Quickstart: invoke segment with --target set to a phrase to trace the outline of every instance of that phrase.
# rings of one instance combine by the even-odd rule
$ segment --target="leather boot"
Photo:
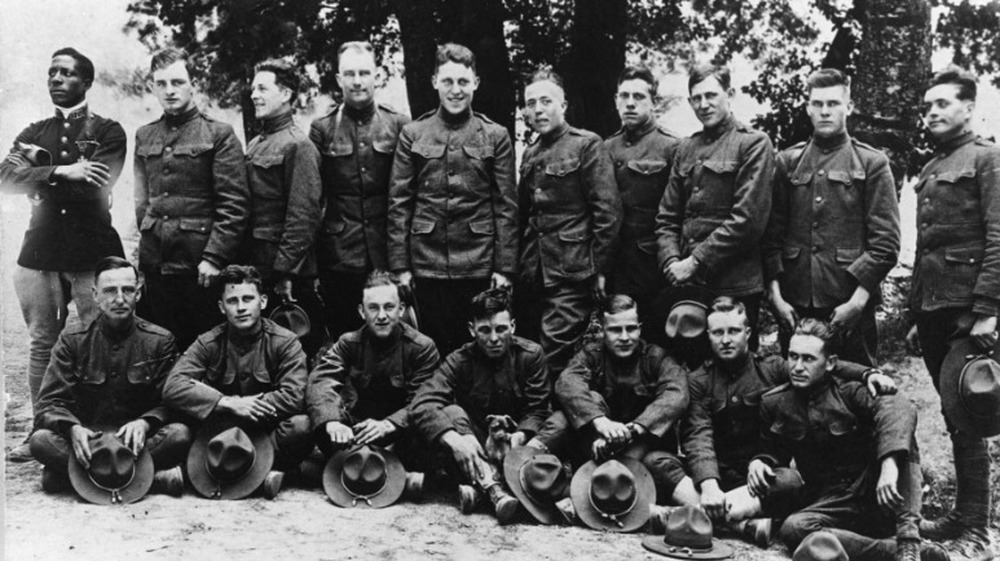
[[[956,497],[954,510],[936,521],[921,521],[920,532],[923,537],[935,540],[954,540],[950,548],[954,551],[968,557],[975,557],[984,554],[990,545],[987,529],[990,507],[990,491],[989,487],[990,461],[984,440],[956,432],[952,437],[954,449],[956,480]]]
[[[284,476],[284,472],[271,470],[267,475],[261,486],[262,493],[265,498],[269,500],[274,500],[278,495],[282,487]]]
[[[44,492],[50,494],[65,493],[73,488],[68,477],[65,473],[58,472],[48,467],[44,467],[42,471],[41,484]]]
[[[743,540],[750,543],[766,549],[770,543],[772,532],[773,519],[767,518],[754,518],[737,522],[732,525],[736,529]]]
[[[458,486],[459,501],[460,511],[464,514],[469,514],[473,512],[481,501],[482,499],[482,494],[474,485],[460,484]]]
[[[494,507],[495,515],[498,521],[502,525],[509,524],[513,519],[517,511],[518,504],[518,500],[504,490],[501,484],[497,483],[486,488],[486,493]]]
[[[180,465],[173,468],[156,471],[154,477],[150,490],[151,493],[165,494],[170,496],[179,497],[183,495],[184,484],[183,473]]]
[[[406,472],[406,479],[403,496],[412,501],[419,499],[423,492],[425,478],[425,474],[422,472]]]

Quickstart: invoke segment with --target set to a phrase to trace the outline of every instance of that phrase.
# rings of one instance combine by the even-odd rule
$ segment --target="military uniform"
[[[406,324],[400,324],[387,341],[375,337],[367,327],[342,335],[335,345],[326,351],[310,375],[306,399],[306,404],[320,447],[328,454],[333,452],[325,427],[328,422],[337,421],[349,426],[366,419],[390,421],[398,430],[386,440],[397,443],[397,451],[408,465],[411,460],[398,443],[404,439],[403,448],[414,449],[412,437],[415,433],[409,419],[408,408],[421,384],[430,377],[441,359],[432,340]]]
[[[637,301],[641,321],[650,327],[647,337],[652,336],[650,342],[660,342],[662,329],[653,329],[652,302],[664,287],[665,283],[657,257],[657,244],[655,232],[658,207],[670,175],[670,166],[679,141],[674,135],[657,125],[652,117],[648,122],[633,132],[624,127],[604,141],[615,167],[615,180],[622,197],[623,217],[620,233],[620,244],[609,281],[611,292],[629,295]]]
[[[31,439],[31,453],[47,467],[59,473],[65,473],[72,454],[71,430],[76,424],[95,430],[116,429],[129,422],[143,418],[149,425],[145,446],[158,470],[172,467],[184,461],[191,442],[191,430],[174,416],[161,401],[161,390],[178,353],[173,337],[168,331],[136,317],[119,329],[113,328],[102,314],[88,325],[68,328],[61,334],[52,354],[52,359],[46,373],[36,413],[36,430]]]
[[[899,213],[894,182],[886,156],[881,152],[844,134],[831,139],[815,137],[778,154],[775,174],[771,217],[762,242],[766,282],[778,279],[783,298],[794,307],[798,315],[828,321],[834,309],[849,300],[857,286],[865,287],[872,295],[858,324],[841,342],[839,357],[874,366],[878,340],[874,309],[880,298],[880,283],[897,262],[900,244]],[[782,329],[780,340],[786,354],[791,333]]]
[[[398,136],[409,118],[384,105],[374,103],[366,109],[355,110],[345,105],[337,106],[327,115],[313,122],[308,136],[319,150],[322,158],[320,171],[325,209],[317,243],[320,282],[331,335],[336,338],[363,325],[355,310],[361,302],[365,277],[374,269],[388,270],[386,229],[389,197],[389,180]]]
[[[24,193],[32,203],[31,216],[14,272],[14,286],[28,330],[29,340],[28,380],[32,406],[36,412],[38,395],[53,347],[66,322],[68,301],[74,300],[81,323],[87,324],[99,313],[91,294],[94,263],[107,256],[124,256],[121,240],[113,226],[109,210],[112,191],[122,169],[126,153],[126,135],[118,122],[93,114],[85,104],[71,110],[56,107],[56,116],[33,123],[18,134],[10,153],[0,164],[0,194]],[[100,189],[88,183],[53,179],[52,174],[57,166],[73,164],[82,158],[108,165],[110,173],[109,183]],[[24,156],[18,144],[31,144],[44,149],[31,159]]]
[[[767,136],[739,122],[731,115],[716,127],[701,131],[682,141],[678,147],[657,216],[658,256],[662,272],[675,261],[693,256],[698,263],[696,274],[690,282],[704,285],[718,295],[732,296],[746,305],[749,323],[756,336],[760,299],[763,288],[760,241],[770,213],[774,161],[773,148]],[[756,349],[758,339],[755,335],[751,340],[751,348]]]
[[[806,390],[798,390],[789,384],[778,387],[763,396],[761,404],[761,453],[756,457],[773,467],[787,466],[793,459],[804,481],[801,508],[786,518],[780,529],[780,538],[793,550],[810,532],[825,530],[835,534],[851,559],[894,559],[896,545],[893,540],[871,538],[895,535],[897,539],[919,540],[918,526],[921,498],[919,461],[914,434],[917,420],[916,410],[904,397],[895,395],[872,398],[864,384],[829,378]],[[887,515],[878,505],[875,492],[883,458],[895,455],[899,469],[898,490],[906,505],[893,515]]]
[[[501,273],[511,278],[516,271],[517,241],[517,203],[515,195],[514,154],[507,130],[477,112],[455,117],[438,108],[402,128],[391,175],[388,232],[389,267],[395,272],[412,271],[415,283],[415,297],[422,311],[420,319],[422,331],[433,339],[442,353],[448,354],[469,339],[465,324],[470,316],[471,298],[490,286],[490,273]]]
[[[621,197],[614,179],[614,168],[606,147],[596,134],[563,124],[562,128],[536,140],[524,150],[518,189],[520,199],[521,273],[516,305],[519,328],[526,337],[540,341],[548,359],[551,374],[556,377],[572,357],[577,343],[584,334],[593,309],[592,290],[596,275],[608,273],[613,263],[612,254],[617,241],[622,213]]]
[[[295,334],[263,318],[258,333],[246,336],[232,332],[228,324],[223,324],[201,335],[181,357],[171,371],[163,390],[163,399],[167,405],[192,417],[200,422],[212,415],[220,399],[225,396],[258,396],[276,410],[276,415],[266,425],[274,431],[276,442],[275,469],[286,471],[295,467],[309,454],[313,446],[308,418],[305,412],[304,396],[308,378],[305,355]]]
[[[243,238],[250,207],[250,196],[246,179],[246,165],[240,143],[230,126],[201,114],[196,107],[182,114],[174,115],[164,114],[161,118],[137,130],[134,164],[136,219],[140,231],[139,252],[139,268],[144,274],[148,297],[144,299],[151,320],[173,332],[181,349],[185,348],[199,335],[220,321],[215,290],[197,285],[197,267],[203,259],[220,268],[235,260]]]

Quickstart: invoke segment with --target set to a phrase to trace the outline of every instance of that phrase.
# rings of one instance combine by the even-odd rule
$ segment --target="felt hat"
[[[987,438],[1000,434],[1000,366],[995,359],[1000,356],[1000,342],[996,343],[991,351],[983,352],[969,336],[955,341],[944,361],[940,373],[940,391],[943,407],[950,421],[962,431],[974,437]]]
[[[705,511],[697,506],[688,505],[677,508],[671,512],[666,521],[664,537],[648,536],[642,540],[643,547],[648,550],[671,558],[703,560],[716,560],[729,558],[732,554],[732,548],[713,538],[713,528],[712,523]]]
[[[128,504],[141,499],[149,490],[153,480],[155,471],[152,459],[148,451],[144,449],[137,458],[133,453],[115,434],[115,428],[104,429],[98,436],[89,438],[91,454],[90,465],[86,468],[71,454],[68,465],[68,474],[72,486],[81,497],[94,504]]]
[[[523,446],[510,450],[505,456],[503,465],[505,482],[524,507],[540,522],[546,524],[553,524],[563,519],[554,503],[566,497],[569,489],[571,477],[563,463],[554,455],[530,446]]]
[[[303,308],[294,303],[286,300],[273,309],[269,315],[269,319],[281,326],[291,331],[299,338],[304,337],[310,333],[312,328],[310,318]]]
[[[400,498],[406,486],[406,472],[397,455],[392,451],[376,446],[367,445],[349,450],[342,450],[334,454],[326,464],[323,474],[323,487],[329,498],[338,506],[350,508],[359,506],[373,508],[380,508],[391,505]]]
[[[795,550],[791,560],[796,561],[849,561],[849,558],[838,538],[832,533],[824,531],[817,531],[808,535]]]
[[[571,481],[570,496],[578,518],[591,528],[616,532],[629,532],[638,529],[646,523],[649,517],[650,505],[656,501],[655,484],[649,471],[637,460],[627,457],[621,457],[598,464],[592,460],[580,467]]]
[[[697,338],[705,332],[706,326],[707,309],[714,297],[713,293],[705,287],[696,285],[685,285],[677,287],[669,287],[661,291],[650,303],[650,309],[646,312],[656,325],[662,326],[667,337],[672,338],[685,338],[690,339]]]
[[[261,427],[248,423],[237,422],[229,417],[204,424],[199,430],[188,454],[187,465],[188,476],[195,490],[205,497],[215,499],[241,499],[253,493],[264,481],[273,464],[275,451],[273,442],[268,431]]]

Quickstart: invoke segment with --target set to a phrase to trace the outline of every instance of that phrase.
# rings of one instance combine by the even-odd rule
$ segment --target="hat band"
[[[364,501],[370,508],[372,505],[371,498],[376,497],[384,491],[388,483],[389,478],[387,473],[386,476],[381,487],[374,492],[366,495],[357,493],[351,490],[344,478],[344,473],[342,470],[340,475],[341,485],[352,497],[351,507],[355,507],[359,501]]]
[[[624,527],[624,522],[618,519],[619,516],[627,515],[634,509],[639,497],[639,493],[635,493],[632,501],[629,505],[623,512],[615,513],[607,513],[594,503],[593,497],[592,493],[588,493],[588,499],[591,505],[600,517],[605,519],[613,523],[620,528]]]
[[[208,465],[208,460],[207,456],[205,460],[206,468],[206,472],[212,477],[216,484],[216,487],[209,498],[212,499],[221,499],[222,495],[223,482],[215,476],[213,472]],[[251,473],[256,463],[257,455],[256,453],[251,456],[251,461],[250,465],[239,477],[225,483],[234,483],[246,478],[247,474]]]
[[[87,473],[88,477],[93,484],[100,489],[106,491],[110,494],[110,504],[121,504],[123,500],[120,494],[120,490],[127,488],[134,480],[136,473],[136,468],[134,460],[133,462],[130,475],[128,481],[119,487],[114,488],[105,486],[96,481],[88,468]],[[135,456],[130,449],[129,453],[133,455],[133,461]]]

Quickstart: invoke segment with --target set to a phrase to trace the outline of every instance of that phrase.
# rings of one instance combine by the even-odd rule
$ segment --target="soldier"
[[[518,317],[527,337],[540,341],[549,361],[550,372],[554,378],[563,370],[575,351],[575,346],[585,333],[595,302],[605,298],[606,275],[612,264],[612,249],[617,239],[622,211],[621,198],[615,183],[614,168],[606,147],[594,133],[572,127],[565,121],[566,101],[561,78],[551,70],[541,69],[533,74],[525,89],[525,119],[538,136],[526,149],[522,159],[519,188],[522,244],[521,279],[518,289]]]
[[[657,124],[654,108],[657,98],[658,83],[649,69],[644,67],[627,66],[619,77],[616,104],[623,127],[604,142],[615,165],[615,179],[621,195],[624,214],[620,234],[620,250],[614,262],[610,282],[612,291],[630,296],[637,301],[641,323],[649,327],[654,327],[651,314],[653,300],[663,288],[664,282],[657,258],[657,244],[655,232],[655,218],[670,172],[670,167],[678,142],[678,138]],[[659,343],[664,339],[662,329],[646,329],[644,336],[647,341]]]
[[[32,410],[37,415],[38,395],[54,344],[66,323],[69,302],[74,301],[80,324],[93,322],[98,312],[90,293],[94,281],[93,266],[103,256],[124,256],[121,240],[113,227],[109,210],[112,189],[120,174],[126,154],[126,136],[119,123],[92,113],[85,97],[93,83],[94,67],[90,59],[72,48],[62,48],[53,53],[48,72],[48,86],[50,98],[55,107],[54,116],[31,124],[17,136],[10,154],[0,164],[0,194],[27,194],[32,204],[30,220],[13,275],[13,283],[29,336],[27,377]],[[22,462],[32,459],[27,440],[6,454],[8,460]]]
[[[308,358],[313,356],[325,340],[322,305],[314,287],[316,272],[314,244],[321,217],[320,157],[317,149],[293,122],[292,107],[297,97],[300,79],[294,66],[284,60],[270,60],[257,65],[250,95],[263,131],[249,143],[246,158],[247,175],[251,196],[251,207],[247,237],[241,250],[240,262],[254,265],[264,278],[269,296],[276,304],[285,301],[297,301],[308,314],[312,328],[302,341]]]
[[[231,127],[201,114],[194,100],[194,89],[188,61],[183,53],[175,49],[165,49],[153,55],[151,65],[153,90],[164,111],[163,117],[137,130],[134,164],[136,219],[140,231],[139,266],[145,278],[149,319],[174,333],[180,349],[185,349],[199,335],[220,321],[211,285],[223,267],[236,258],[244,233],[250,198],[246,180],[246,165],[240,143]]]
[[[67,328],[60,336],[44,379],[37,412],[37,430],[31,437],[31,453],[43,464],[42,489],[52,493],[69,487],[67,468],[71,455],[86,468],[91,458],[90,440],[99,436],[99,430],[110,430],[138,457],[143,450],[149,451],[156,471],[153,489],[180,497],[184,484],[180,464],[186,456],[192,438],[190,428],[175,419],[162,403],[161,390],[177,354],[173,336],[165,330],[135,316],[135,305],[140,296],[140,283],[137,269],[122,257],[110,256],[98,261],[94,269],[95,283],[92,288],[92,297],[99,310],[98,317],[87,325]]]
[[[417,446],[414,437],[415,431],[410,422],[408,408],[418,388],[433,372],[441,359],[432,340],[401,321],[404,305],[400,299],[398,282],[390,273],[374,271],[364,286],[362,303],[357,308],[366,323],[361,329],[344,334],[321,358],[311,373],[305,401],[320,448],[327,457],[350,444],[383,446],[396,443],[396,452],[410,469],[415,469]]]
[[[273,499],[280,490],[286,472],[296,469],[313,448],[309,422],[305,412],[304,397],[308,376],[305,354],[295,334],[261,316],[268,303],[260,274],[251,266],[229,265],[220,274],[218,309],[226,316],[226,322],[201,335],[175,364],[163,389],[163,400],[171,407],[204,423],[226,416],[273,431],[275,444],[274,469],[264,481],[265,496]]]
[[[749,463],[747,484],[752,495],[768,497],[770,484],[776,477],[774,469],[795,462],[804,482],[797,511],[786,518],[779,531],[782,539],[791,551],[809,534],[824,529],[838,538],[849,559],[917,561],[948,561],[949,555],[937,545],[921,544],[918,528],[921,504],[921,477],[915,437],[917,414],[912,405],[900,396],[873,397],[860,382],[843,380],[830,376],[838,361],[833,341],[834,331],[830,325],[807,317],[798,326],[789,344],[789,382],[763,395],[760,406],[761,452]]]
[[[1000,305],[1000,190],[1000,149],[972,133],[971,123],[976,101],[976,78],[966,71],[951,68],[934,76],[924,97],[924,121],[936,145],[934,157],[924,168],[915,189],[918,201],[917,216],[918,233],[909,311],[916,323],[907,338],[915,346],[917,339],[935,388],[941,389],[941,366],[952,345],[968,335],[985,351],[992,348],[997,339],[997,315]],[[989,542],[987,531],[990,511],[990,461],[985,440],[959,430],[943,411],[954,449],[957,490],[955,508],[940,520],[921,522],[921,535],[931,539],[956,539],[959,547],[970,557],[983,553]]]
[[[325,210],[317,246],[321,288],[331,335],[334,339],[363,325],[354,312],[361,303],[362,290],[367,276],[373,269],[388,270],[386,227],[390,171],[399,133],[409,119],[386,105],[374,102],[376,63],[372,45],[367,42],[346,42],[339,48],[337,81],[342,91],[343,101],[326,116],[313,122],[309,135],[322,155],[321,174]]]
[[[471,485],[460,485],[460,504],[463,512],[470,513],[484,491],[492,502],[497,519],[502,524],[509,523],[516,512],[518,502],[505,488],[502,473],[503,460],[507,450],[521,446],[533,438],[550,413],[549,402],[550,384],[544,355],[539,345],[515,335],[515,322],[512,317],[509,291],[495,287],[475,296],[468,328],[474,339],[448,356],[429,379],[423,382],[410,406],[410,415],[420,434],[433,448],[451,456],[464,482]]]
[[[843,338],[840,358],[874,367],[878,341],[874,309],[880,299],[880,283],[896,263],[900,245],[899,214],[895,186],[887,157],[881,152],[850,137],[845,124],[853,109],[849,78],[837,69],[820,69],[808,77],[809,98],[806,109],[814,127],[812,138],[781,152],[777,159],[771,215],[762,243],[765,274],[771,301],[779,321],[782,350],[787,354],[787,345],[798,319],[807,317],[829,321]]]
[[[470,317],[468,306],[474,295],[487,288],[509,286],[517,264],[517,208],[514,173],[514,153],[508,131],[472,109],[473,96],[479,84],[474,55],[467,47],[450,43],[438,48],[433,83],[440,97],[440,106],[403,128],[395,156],[391,179],[388,231],[389,265],[404,285],[412,285],[417,303],[426,313],[420,314],[421,329],[432,338],[442,353],[447,355],[468,339],[461,325]]]
[[[773,148],[767,136],[738,121],[731,111],[733,95],[728,68],[701,64],[692,70],[688,82],[690,103],[704,129],[680,142],[657,216],[658,256],[663,274],[671,285],[698,284],[706,286],[717,294],[731,296],[742,302],[754,335],[750,342],[752,351],[757,348],[756,330],[763,283],[759,242],[770,211],[774,163]]]

